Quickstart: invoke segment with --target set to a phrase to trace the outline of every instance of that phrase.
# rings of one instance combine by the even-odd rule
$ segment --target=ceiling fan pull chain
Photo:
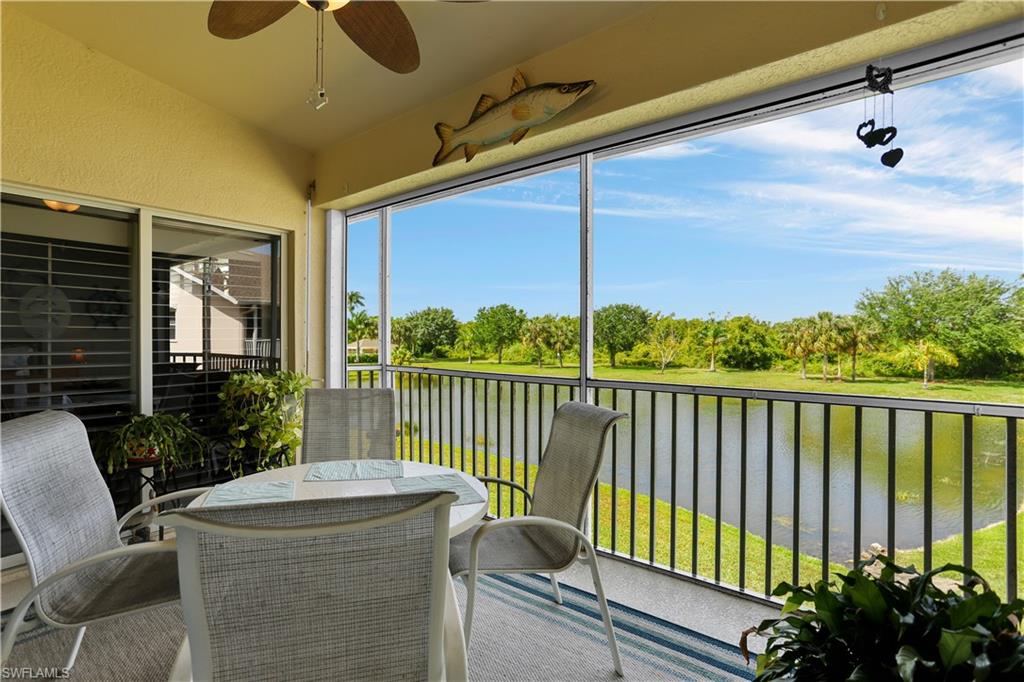
[[[324,85],[324,43],[323,39],[324,11],[322,8],[316,8],[315,63],[315,82],[314,87],[309,99],[307,101],[315,110],[319,110],[327,104],[328,99]]]

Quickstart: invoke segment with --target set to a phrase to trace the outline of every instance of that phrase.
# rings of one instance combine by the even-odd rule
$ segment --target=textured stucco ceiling
[[[650,7],[642,2],[405,2],[401,3],[417,34],[421,55],[421,67],[409,76],[389,72],[365,56],[330,19],[325,25],[326,76],[330,104],[316,113],[305,102],[313,82],[314,12],[299,7],[271,26],[245,39],[230,41],[215,38],[206,31],[206,18],[210,2],[169,2],[18,2],[17,9],[87,45],[202,101],[299,146],[311,150],[369,128],[484,77]]]

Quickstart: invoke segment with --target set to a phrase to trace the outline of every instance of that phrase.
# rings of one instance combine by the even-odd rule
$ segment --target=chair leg
[[[556,574],[552,573],[550,577],[553,595],[553,599],[555,603],[561,605],[563,602],[560,592],[559,584],[557,579]]]
[[[471,633],[473,619],[477,574],[475,571],[471,571],[464,577],[467,590],[467,601],[464,622],[465,644],[467,653],[470,645]]]
[[[615,671],[620,676],[624,676],[611,617],[601,579],[596,556],[591,549],[587,554],[586,562],[590,565],[591,572],[597,598],[601,610]]]
[[[73,643],[64,667],[69,670],[73,667],[76,660],[86,630],[86,626],[82,626],[77,629]]]

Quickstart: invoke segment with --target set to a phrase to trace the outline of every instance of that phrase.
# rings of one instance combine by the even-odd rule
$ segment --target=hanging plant
[[[304,391],[311,383],[311,379],[301,372],[279,371],[274,373],[234,373],[227,379],[218,395],[221,402],[221,420],[226,428],[227,438],[228,471],[235,479],[254,470],[261,471],[294,464],[295,452],[301,442],[302,420],[302,400]]]
[[[127,423],[112,431],[101,449],[106,452],[108,474],[126,468],[129,464],[158,465],[165,476],[169,469],[186,468],[203,463],[208,443],[206,438],[191,428],[188,413],[159,413],[152,415],[134,415]]]

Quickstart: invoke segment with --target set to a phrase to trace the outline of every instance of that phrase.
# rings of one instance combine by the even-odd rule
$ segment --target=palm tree
[[[879,331],[870,321],[858,315],[841,316],[836,324],[839,337],[839,350],[851,354],[851,381],[857,381],[857,358],[859,352],[874,350],[879,336]],[[841,362],[840,364],[839,378],[842,378]]]
[[[725,320],[716,320],[712,314],[708,318],[703,325],[700,332],[700,337],[703,343],[708,350],[710,357],[710,361],[709,372],[716,372],[716,361],[717,351],[720,345],[726,341],[726,327]]]
[[[798,318],[780,326],[780,337],[784,353],[791,358],[798,358],[801,363],[801,378],[807,380],[807,361],[814,348],[814,323],[810,318]]]
[[[355,314],[357,309],[365,306],[365,300],[363,295],[358,291],[349,291],[347,295],[347,310],[350,317]]]
[[[822,381],[827,381],[829,355],[839,347],[839,337],[835,315],[827,311],[821,311],[813,318],[814,328],[814,350],[822,354]]]
[[[356,346],[356,362],[360,362],[361,352],[361,343],[363,339],[370,338],[377,326],[373,318],[366,313],[365,310],[359,310],[350,316],[348,323],[348,333],[350,342],[355,342]]]
[[[543,349],[548,344],[549,330],[549,320],[544,317],[536,317],[527,320],[522,327],[522,341],[535,350],[537,356],[538,368],[542,368],[543,364]]]
[[[463,352],[467,354],[467,363],[472,364],[473,359],[473,354],[480,345],[475,323],[471,321],[461,325],[454,345],[454,349],[459,352]]]
[[[559,367],[564,367],[564,354],[576,346],[578,339],[578,331],[571,316],[562,316],[557,318],[552,318],[548,325],[548,335],[547,343],[558,359]]]
[[[919,371],[923,372],[923,387],[928,388],[930,380],[934,381],[935,364],[954,367],[958,365],[958,359],[951,351],[936,343],[925,340],[921,340],[915,343],[907,344],[897,352],[896,356],[898,360],[909,362]]]

